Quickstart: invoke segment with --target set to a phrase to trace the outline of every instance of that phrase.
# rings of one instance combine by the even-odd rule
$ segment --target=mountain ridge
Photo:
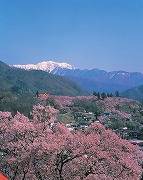
[[[66,77],[72,80],[81,86],[85,89],[90,93],[94,91],[105,92],[111,92],[113,93],[118,90],[118,91],[122,92],[133,87],[135,87],[143,84],[143,74],[139,72],[127,72],[122,70],[116,71],[107,72],[107,71],[96,68],[90,70],[86,69],[82,70],[75,67],[69,64],[65,63],[60,63],[52,61],[49,61],[45,62],[38,63],[37,66],[31,66],[36,69],[40,68],[40,70],[46,71],[50,73]],[[12,65],[10,66],[21,68],[30,69],[30,64],[29,66],[19,65]],[[40,66],[41,63],[43,64],[43,66]],[[49,66],[46,65],[47,63]],[[45,63],[45,67],[44,64],[44,63]]]
[[[87,95],[89,94],[76,83],[65,77],[63,77],[45,72],[40,70],[33,70],[29,71],[22,69],[17,68],[13,68],[9,66],[1,61],[0,62],[0,92],[7,91],[11,91],[16,94],[29,93],[36,93],[37,89],[40,93],[48,93],[58,95],[67,95],[71,96],[82,95]]]

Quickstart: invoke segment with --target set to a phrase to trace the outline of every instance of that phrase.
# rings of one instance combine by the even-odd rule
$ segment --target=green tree
[[[104,92],[101,94],[101,98],[104,100],[106,98],[107,98],[106,92],[105,94]]]
[[[109,97],[114,97],[114,96],[111,92]]]
[[[116,97],[120,97],[119,91],[116,91],[115,94]]]
[[[107,93],[107,97],[110,97],[110,93]]]
[[[98,101],[101,97],[101,96],[99,92],[97,93]]]
[[[37,97],[39,97],[39,91],[37,89],[36,96]]]
[[[93,95],[96,96],[97,96],[98,93],[95,91],[93,91]]]

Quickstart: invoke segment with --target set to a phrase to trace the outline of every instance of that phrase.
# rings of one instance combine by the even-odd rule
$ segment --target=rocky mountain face
[[[74,81],[85,89],[89,92],[91,93],[94,91],[104,92],[108,93],[109,92],[113,93],[118,90],[120,92],[122,92],[130,88],[141,85],[143,84],[143,74],[138,72],[115,71],[109,72],[102,70],[96,68],[91,70],[86,70],[88,69],[82,70],[78,69],[71,65],[66,63],[59,63],[51,61],[46,61],[48,62],[43,62],[33,65],[35,64],[19,65],[11,65],[14,67],[26,69],[36,69],[46,71],[50,73],[55,74],[62,76],[68,77],[70,79]]]

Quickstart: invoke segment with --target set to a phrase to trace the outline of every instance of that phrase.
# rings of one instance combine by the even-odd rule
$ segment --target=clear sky
[[[90,69],[97,68],[109,71],[116,70],[123,70],[132,72],[134,71],[143,72],[143,0],[0,0],[0,60],[8,64],[21,64],[34,63],[51,60],[59,62],[66,62],[82,69]]]

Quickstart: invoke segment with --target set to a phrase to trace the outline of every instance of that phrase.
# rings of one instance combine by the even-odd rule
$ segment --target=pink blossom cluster
[[[55,120],[55,115],[58,114],[58,110],[55,109],[50,106],[45,106],[45,107],[39,104],[39,105],[33,107],[33,112],[32,110],[31,115],[35,121],[42,122],[47,122],[45,121],[53,122],[51,121]]]
[[[116,106],[121,106],[125,104],[129,104],[133,107],[131,108],[139,108],[139,103],[137,101],[130,99],[118,97],[109,97],[105,99],[103,100],[105,101],[101,100],[97,101],[98,104],[102,104],[104,107],[106,112],[107,111],[112,111],[114,110]]]
[[[73,101],[76,99],[80,99],[79,100],[83,99],[87,100],[96,99],[97,101],[97,97],[95,96],[91,96],[93,95],[89,96],[78,96],[74,97],[64,96],[50,96],[50,98],[53,98],[56,104],[58,104],[60,108],[63,108],[69,105],[73,105]]]
[[[11,119],[12,117],[11,113],[9,112],[4,112],[0,111],[0,120],[5,119]]]
[[[76,96],[77,99],[84,99],[88,100],[95,99],[97,100],[97,97],[93,95],[89,95],[91,96]]]
[[[52,96],[55,101],[56,105],[57,104],[62,108],[68,105],[71,105],[73,102],[74,97],[64,96]]]
[[[109,97],[105,99],[103,100],[105,101],[101,100],[97,101],[97,104],[102,105],[102,108],[103,106],[105,112],[111,112],[110,118],[111,117],[115,118],[114,117],[119,120],[122,119],[131,119],[132,117],[132,116],[129,112],[125,112],[125,111],[121,109],[124,107],[130,107],[130,109],[138,109],[138,110],[140,109],[140,105],[137,101],[125,98],[117,97]],[[105,121],[103,120],[108,118],[104,115],[101,115],[99,119],[102,121]],[[117,108],[118,106],[119,110]]]
[[[58,123],[51,128],[49,124],[56,116],[58,112],[49,106],[45,107],[40,105],[34,107],[31,114],[32,118],[30,119],[19,113],[10,119],[9,121],[7,117],[2,119],[0,122],[0,128],[4,127],[5,131],[0,131],[0,135],[1,139],[0,143],[1,151],[5,152],[5,155],[1,156],[0,166],[3,174],[4,174],[10,179],[21,180],[19,179],[28,180],[46,179],[49,180],[66,180],[70,179],[79,180],[83,179],[86,180],[114,180],[139,180],[141,176],[142,172],[141,164],[143,163],[143,154],[138,147],[133,145],[129,142],[120,138],[110,130],[106,130],[100,123],[92,123],[84,132],[79,130],[72,133],[68,130],[66,126]]]

